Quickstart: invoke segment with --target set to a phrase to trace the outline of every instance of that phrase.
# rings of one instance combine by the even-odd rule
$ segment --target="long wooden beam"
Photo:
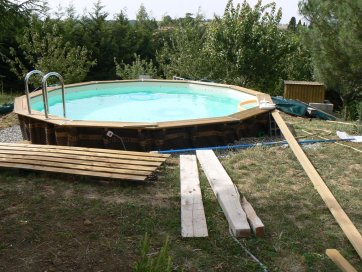
[[[327,256],[344,272],[357,272],[357,270],[342,256],[338,250],[334,249],[327,249],[326,252]]]
[[[195,155],[180,155],[180,175],[181,197],[181,231],[182,237],[207,237],[208,233],[201,191],[199,179],[197,163]]]
[[[229,227],[233,235],[237,237],[246,237],[250,236],[250,227],[245,213],[241,206],[239,193],[236,189],[234,184],[212,150],[196,150],[197,157],[208,180],[213,190],[229,224]]]
[[[284,121],[280,115],[278,111],[273,111],[272,115],[292,150],[297,158],[313,184],[339,225],[357,252],[362,260],[362,237],[358,230],[348,216],[344,211],[340,205],[310,161],[292,134]]]

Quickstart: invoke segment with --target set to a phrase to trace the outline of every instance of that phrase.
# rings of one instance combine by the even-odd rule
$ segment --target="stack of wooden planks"
[[[61,173],[125,180],[146,181],[169,156],[160,154],[102,149],[64,146],[45,145],[0,143],[0,167],[15,168]]]

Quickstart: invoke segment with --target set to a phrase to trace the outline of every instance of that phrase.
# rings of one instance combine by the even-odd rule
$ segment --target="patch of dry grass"
[[[19,124],[17,116],[15,113],[11,113],[3,116],[0,116],[0,129],[2,129],[13,126],[14,125]]]
[[[5,271],[121,271],[130,271],[138,257],[139,245],[146,231],[150,236],[152,253],[156,253],[162,245],[166,236],[170,236],[170,250],[175,271],[260,271],[260,267],[244,253],[242,249],[230,238],[226,220],[204,175],[200,170],[201,185],[209,233],[207,239],[181,239],[178,157],[172,157],[162,170],[158,181],[150,184],[132,184],[69,176],[63,176],[21,171],[0,170],[0,270]],[[266,226],[265,238],[250,238],[241,240],[271,271],[339,271],[324,253],[326,248],[337,248],[358,270],[362,270],[361,261],[323,202],[289,148],[280,147],[256,148],[223,153],[220,160],[242,194],[247,197]],[[354,151],[331,143],[313,145],[304,150],[358,229],[362,231],[362,192],[361,155]],[[293,123],[299,136],[303,133],[299,127],[311,125],[316,128],[334,130],[331,124],[319,121],[317,125],[305,119],[287,117],[288,121]]]

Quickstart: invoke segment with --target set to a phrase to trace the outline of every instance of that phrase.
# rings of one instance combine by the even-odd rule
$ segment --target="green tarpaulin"
[[[285,99],[280,97],[272,97],[273,103],[276,104],[276,108],[281,111],[295,116],[306,117],[312,117],[319,118],[325,120],[337,120],[334,116],[315,108],[303,102],[296,100],[289,99]],[[308,108],[314,109],[312,111],[308,112]]]
[[[14,105],[13,103],[8,103],[0,105],[0,115],[3,115],[9,113],[13,111]]]

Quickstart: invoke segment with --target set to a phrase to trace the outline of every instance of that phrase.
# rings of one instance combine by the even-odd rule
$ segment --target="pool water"
[[[255,99],[255,96],[227,88],[195,84],[191,84],[148,82],[131,82],[127,83],[108,83],[85,85],[77,87],[65,88],[66,98],[66,110],[68,119],[77,120],[108,121],[133,122],[157,122],[204,118],[217,117],[228,115],[238,112],[238,106],[241,101]],[[59,116],[63,116],[62,103],[59,89],[48,94],[49,106],[50,114]],[[31,106],[33,110],[44,111],[42,97],[38,96],[31,99]],[[248,109],[257,105],[247,105]]]

